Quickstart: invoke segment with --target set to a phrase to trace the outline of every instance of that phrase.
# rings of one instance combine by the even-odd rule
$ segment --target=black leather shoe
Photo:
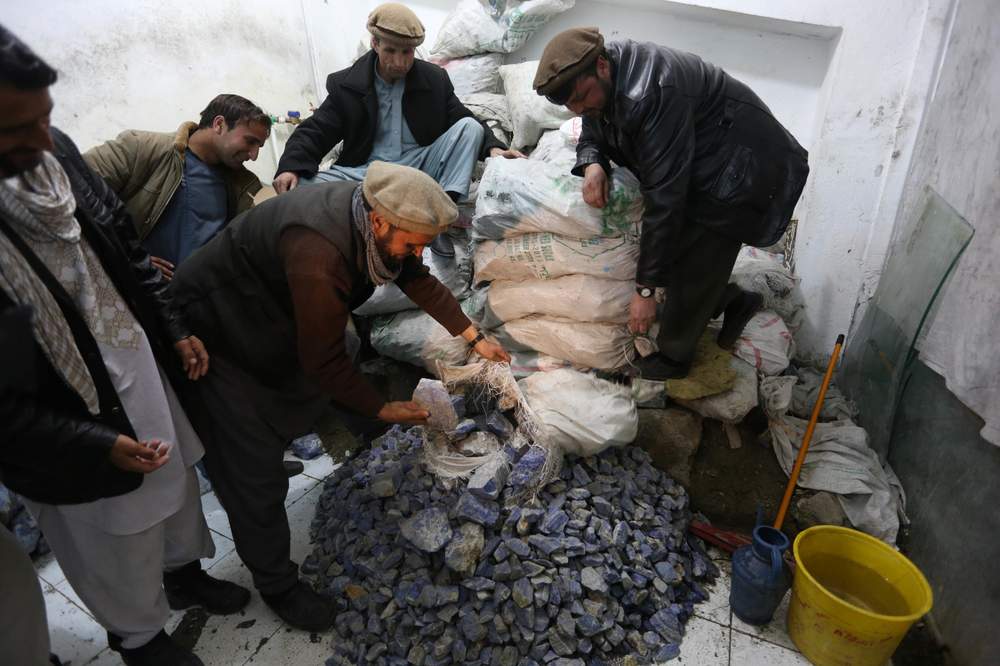
[[[745,291],[726,307],[724,313],[723,325],[717,339],[718,345],[724,349],[729,349],[736,343],[750,319],[760,310],[763,304],[763,297],[759,294]]]
[[[175,571],[163,573],[164,587],[169,605],[172,610],[181,610],[198,605],[210,614],[226,615],[235,613],[246,607],[251,597],[250,591],[234,583],[214,578],[202,570],[200,562],[196,560]]]
[[[266,604],[286,623],[295,628],[311,632],[323,632],[329,630],[334,621],[335,610],[332,602],[316,592],[307,584],[300,580],[289,590],[279,595],[261,595]]]
[[[304,472],[304,465],[302,462],[290,460],[284,460],[283,463],[288,478],[291,478]]]
[[[123,662],[128,666],[204,666],[203,661],[191,652],[177,644],[162,629],[154,638],[144,645],[137,648],[129,649],[121,647],[121,638],[113,634],[108,634],[109,647],[114,651],[118,652]]]
[[[642,379],[654,381],[665,381],[669,379],[679,379],[687,376],[690,369],[690,363],[678,363],[658,353],[638,359],[635,364]]]

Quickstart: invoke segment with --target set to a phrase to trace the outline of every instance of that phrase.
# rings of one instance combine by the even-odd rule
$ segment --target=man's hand
[[[282,172],[275,177],[272,183],[272,185],[277,193],[280,194],[295,188],[298,184],[299,180],[299,176],[293,172]]]
[[[209,356],[201,340],[197,337],[192,335],[175,343],[175,348],[181,359],[183,369],[189,379],[196,380],[203,376],[208,372],[209,366]]]
[[[526,158],[526,155],[515,149],[504,149],[497,147],[495,147],[490,150],[490,157],[496,157],[501,156],[507,159]]]
[[[387,402],[377,414],[377,418],[388,423],[395,423],[417,425],[424,425],[431,414],[419,404],[412,401],[400,402]]]
[[[655,318],[656,312],[656,303],[655,298],[651,297],[645,298],[637,294],[633,294],[629,309],[629,329],[632,333],[639,334],[643,334],[647,333]]]
[[[121,433],[117,438],[110,451],[109,456],[111,463],[124,471],[148,474],[162,467],[169,459],[169,453],[161,452],[161,442],[155,439],[145,443],[141,443]]]
[[[474,349],[478,355],[487,360],[498,362],[503,362],[510,363],[511,359],[510,355],[504,349],[501,345],[486,339],[483,339],[477,343]]]
[[[167,281],[171,281],[174,275],[173,269],[176,267],[173,264],[166,260],[152,255],[150,258],[153,265],[160,270],[163,276]]]
[[[599,208],[603,208],[607,205],[609,193],[608,192],[609,187],[606,173],[601,165],[596,163],[592,163],[586,167],[584,174],[584,182],[582,191],[584,202],[593,207]]]

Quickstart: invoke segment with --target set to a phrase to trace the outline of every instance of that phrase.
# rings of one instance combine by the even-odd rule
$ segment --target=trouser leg
[[[165,520],[135,535],[112,535],[79,521],[67,519],[57,506],[35,503],[33,513],[71,586],[99,623],[110,633],[122,638],[122,647],[129,649],[140,647],[153,638],[165,626],[169,611],[162,585]]]
[[[675,362],[685,364],[692,361],[697,343],[709,322],[739,290],[733,291],[727,286],[742,243],[695,223],[688,223],[679,240],[681,247],[679,258],[671,270],[657,341],[660,353]]]
[[[0,576],[4,579],[0,596],[0,653],[6,663],[30,666],[49,666],[50,645],[44,600],[36,572],[28,555],[23,552],[13,535],[0,524]]]
[[[437,181],[445,191],[464,198],[468,193],[472,172],[478,157],[484,134],[484,130],[481,124],[473,118],[462,118],[454,124],[431,144],[418,151],[412,151],[404,156],[403,163],[425,172]]]
[[[255,586],[264,594],[279,594],[291,588],[298,579],[297,567],[290,559],[290,531],[284,503],[288,488],[288,479],[283,464],[283,454],[288,438],[273,428],[263,417],[264,405],[260,404],[259,393],[253,379],[222,358],[214,357],[212,369],[193,386],[194,398],[190,412],[206,450],[205,461],[216,493],[228,515],[237,552],[252,574]]]
[[[199,485],[195,468],[190,466],[185,475],[185,498],[184,503],[179,511],[164,521],[164,571],[173,571],[200,559],[213,557],[215,553],[215,546],[202,509]]]

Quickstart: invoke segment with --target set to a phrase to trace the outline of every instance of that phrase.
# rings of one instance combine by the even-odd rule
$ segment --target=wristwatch
[[[654,296],[654,290],[653,288],[636,285],[636,293],[644,298],[648,298]]]
[[[486,339],[484,334],[480,331],[478,331],[476,336],[468,343],[469,348],[473,348],[481,341]]]

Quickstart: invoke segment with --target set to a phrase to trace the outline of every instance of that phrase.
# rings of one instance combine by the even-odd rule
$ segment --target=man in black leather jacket
[[[630,305],[629,326],[636,333],[646,333],[655,318],[654,288],[667,289],[657,341],[659,352],[638,362],[643,378],[668,379],[687,375],[696,345],[711,318],[725,314],[719,345],[732,346],[762,301],[759,295],[744,292],[728,282],[742,243],[763,247],[778,241],[787,226],[808,174],[807,154],[752,90],[715,66],[691,54],[648,43],[627,41],[607,43],[596,28],[575,28],[559,34],[545,47],[533,85],[538,94],[585,117],[573,174],[584,177],[583,196],[588,205],[603,207],[607,202],[608,174],[612,162],[633,170],[640,180],[645,204],[636,277],[636,292]]]
[[[0,395],[0,479],[22,496],[47,538],[70,584],[109,633],[109,642],[127,664],[202,664],[190,651],[175,644],[163,631],[168,608],[199,604],[213,612],[236,612],[250,600],[247,589],[208,577],[198,561],[215,550],[202,514],[193,465],[201,448],[169,385],[205,375],[209,356],[170,305],[166,283],[138,242],[122,202],[85,164],[71,140],[48,124],[52,105],[48,90],[57,75],[22,42],[0,25],[0,312],[32,312],[31,340],[21,361],[30,367],[35,381],[6,376]],[[173,449],[166,454],[155,439],[172,439]]]

